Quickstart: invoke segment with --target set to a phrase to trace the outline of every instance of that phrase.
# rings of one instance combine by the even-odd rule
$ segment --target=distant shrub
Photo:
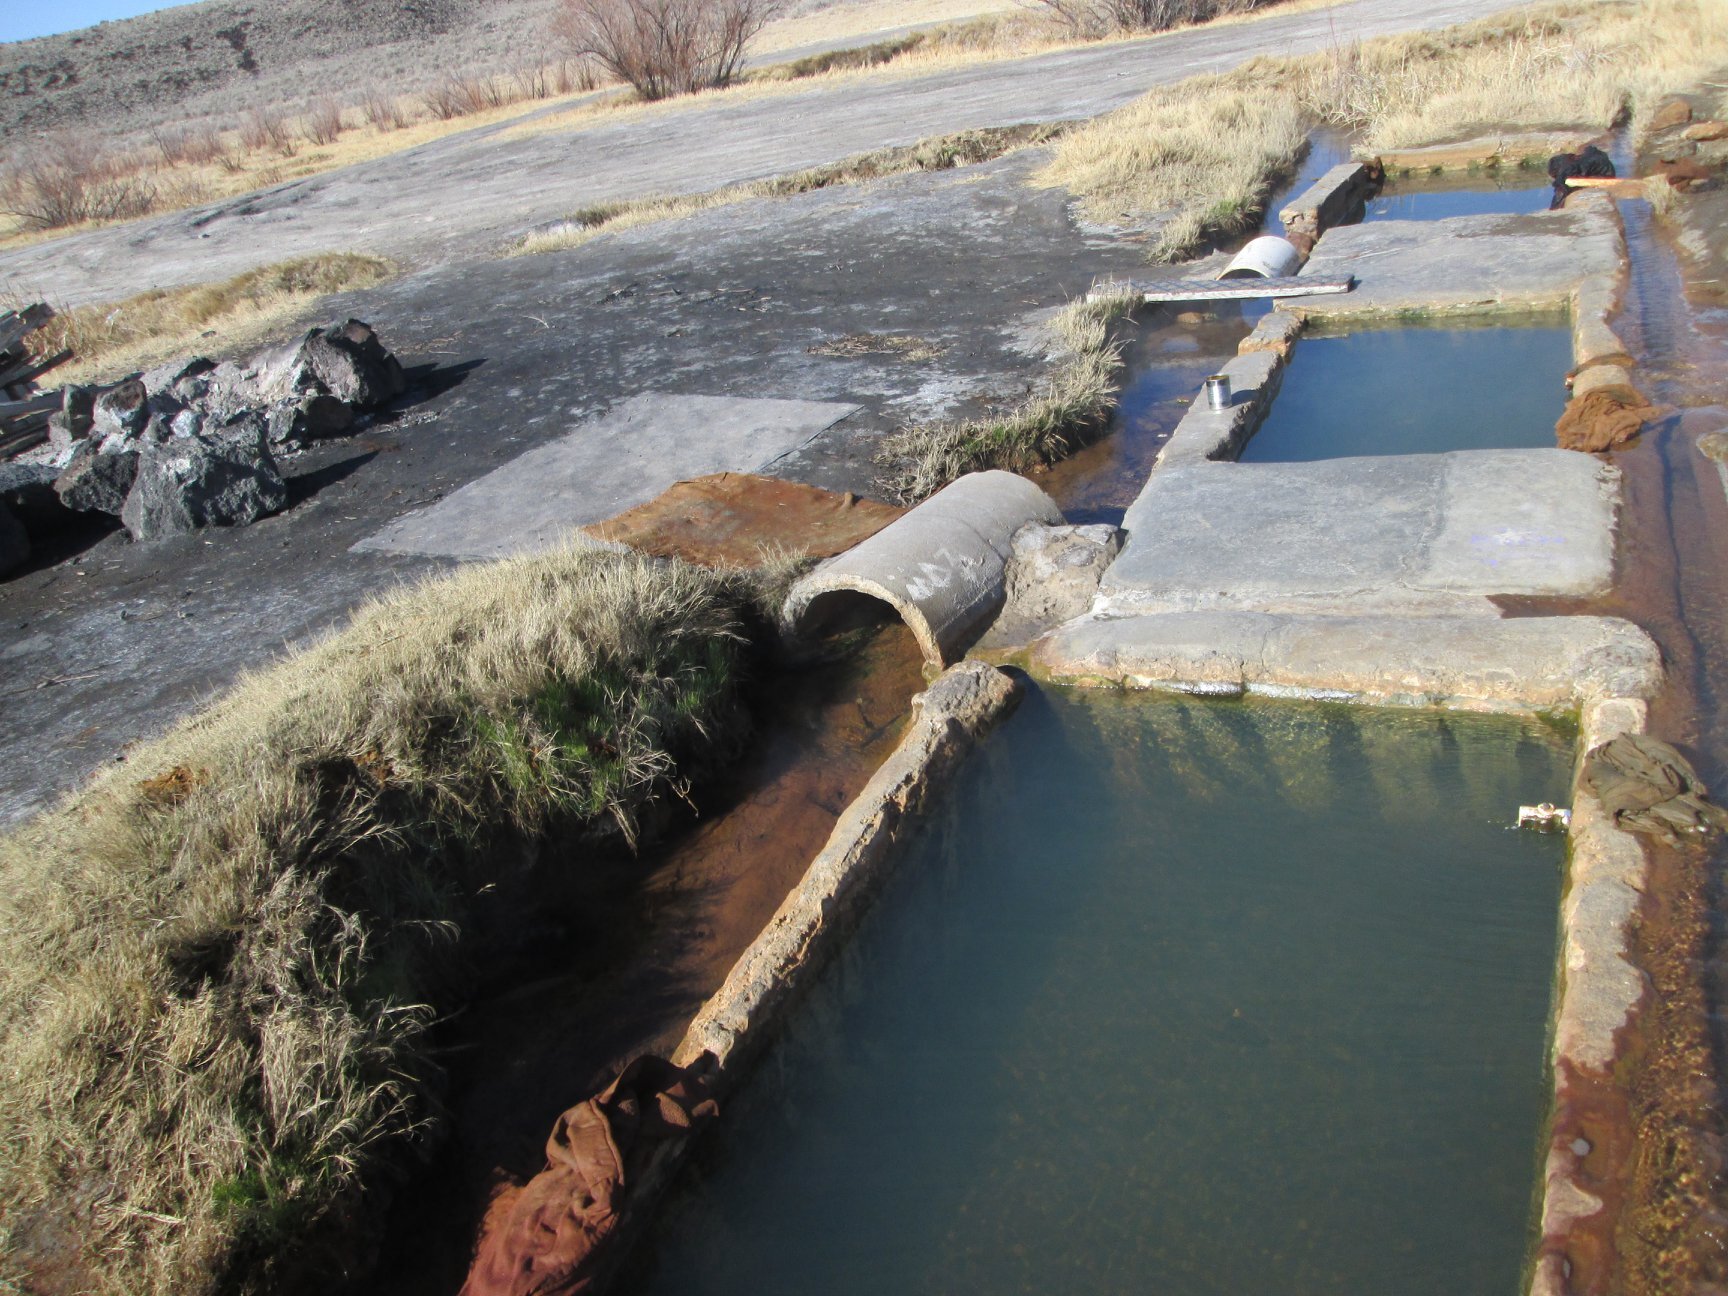
[[[1276,0],[1036,0],[1037,4],[1078,34],[1100,35],[1112,32],[1142,32],[1161,31],[1183,25],[1205,22],[1227,14],[1255,9]]]
[[[361,111],[365,122],[381,132],[388,132],[403,128],[408,122],[407,114],[396,97],[373,90],[362,100]]]
[[[199,127],[159,128],[152,132],[151,140],[165,164],[172,166],[184,164],[201,165],[216,161],[226,150],[220,132],[213,126],[207,124]]]
[[[0,209],[15,217],[26,229],[58,229],[88,221],[128,219],[151,212],[159,195],[155,185],[100,152],[93,143],[71,135],[46,139],[23,147],[0,170]]]
[[[335,143],[339,138],[344,128],[341,106],[333,99],[327,96],[314,101],[307,109],[304,120],[304,132],[308,140],[315,145],[323,146]]]
[[[579,91],[591,91],[599,85],[601,78],[600,70],[592,56],[583,56],[560,58],[551,71],[556,94],[564,95]]]
[[[292,156],[296,147],[284,112],[278,107],[254,107],[248,111],[240,127],[240,140],[244,149],[251,152],[274,150],[286,156]]]
[[[562,0],[553,18],[551,33],[569,55],[595,59],[611,76],[632,86],[641,98],[651,100],[730,84],[740,73],[747,45],[780,8],[780,0]]]

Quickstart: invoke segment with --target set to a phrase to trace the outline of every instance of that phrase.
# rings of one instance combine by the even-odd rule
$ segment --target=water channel
[[[1267,1292],[1514,1293],[1520,1282],[1548,1084],[1544,1068],[1563,840],[1507,829],[1519,801],[1565,798],[1573,736],[1537,722],[1271,702],[1225,702],[1056,691],[1033,694],[965,769],[857,934],[739,1098],[659,1227],[643,1292]]]

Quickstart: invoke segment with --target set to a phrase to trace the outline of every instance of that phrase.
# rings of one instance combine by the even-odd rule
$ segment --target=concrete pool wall
[[[1422,543],[1382,546],[1383,571],[1331,559],[1336,579],[1310,590],[1231,588],[1253,543],[1254,500],[1221,492],[1179,518],[1168,506],[1184,479],[1201,491],[1257,471],[1228,461],[1253,432],[1277,390],[1292,346],[1309,318],[1383,321],[1416,315],[1569,308],[1579,368],[1624,368],[1629,358],[1611,324],[1623,289],[1624,253],[1612,204],[1587,198],[1566,212],[1428,222],[1421,237],[1385,221],[1368,237],[1337,229],[1320,241],[1310,270],[1357,275],[1360,295],[1297,302],[1265,318],[1226,367],[1238,397],[1226,411],[1190,409],[1147,480],[1149,508],[1127,518],[1128,544],[1104,572],[1091,610],[1009,653],[1039,677],[1061,685],[1294,698],[1521,713],[1571,712],[1580,718],[1579,756],[1616,734],[1641,731],[1664,668],[1654,642],[1634,624],[1607,616],[1504,617],[1490,599],[1503,593],[1603,594],[1613,580],[1618,473],[1600,460],[1560,450],[1459,452],[1385,482],[1380,496],[1308,490],[1315,548],[1337,540],[1339,506],[1362,518],[1417,493],[1443,507],[1416,519]],[[1625,1167],[1584,1135],[1580,1113],[1612,1078],[1621,1032],[1636,1010],[1646,983],[1628,955],[1630,931],[1648,865],[1642,844],[1613,825],[1574,774],[1572,830],[1563,892],[1552,1045],[1553,1106],[1529,1288],[1535,1296],[1565,1294],[1575,1230],[1605,1207],[1599,1190]],[[737,1077],[844,934],[876,879],[890,868],[906,818],[984,728],[1012,704],[1013,684],[981,662],[964,662],[937,681],[904,745],[842,821],[801,885],[693,1024],[676,1056],[686,1062],[710,1051]],[[1187,590],[1156,586],[1162,562],[1143,559],[1161,539],[1226,559],[1225,567],[1193,569]],[[1443,579],[1410,579],[1416,553]],[[1483,505],[1497,478],[1517,487]]]
[[[1229,410],[1209,411],[1198,400],[1165,445],[1141,497],[1123,519],[1129,535],[1089,614],[1041,636],[1021,656],[1038,678],[1097,687],[1152,688],[1481,709],[1574,711],[1580,718],[1579,756],[1621,732],[1641,732],[1664,673],[1660,653],[1646,632],[1617,617],[1505,616],[1492,599],[1515,591],[1598,596],[1612,587],[1620,475],[1607,461],[1567,450],[1467,451],[1433,457],[1481,489],[1412,495],[1419,468],[1375,494],[1371,479],[1390,473],[1385,459],[1269,466],[1232,463],[1274,400],[1296,340],[1309,320],[1334,325],[1565,309],[1571,314],[1575,399],[1597,384],[1630,380],[1631,356],[1614,327],[1628,273],[1623,231],[1612,202],[1590,195],[1555,213],[1345,226],[1324,234],[1303,274],[1356,276],[1356,292],[1289,301],[1262,321],[1224,370],[1238,395]],[[1640,841],[1615,827],[1575,776],[1552,1047],[1554,1099],[1531,1281],[1534,1296],[1565,1294],[1573,1249],[1591,1246],[1582,1225],[1606,1209],[1602,1187],[1623,1181],[1626,1154],[1587,1135],[1583,1113],[1613,1091],[1620,1038],[1647,984],[1628,951],[1648,861]],[[1437,542],[1441,567],[1459,558],[1470,580],[1428,580]],[[1254,476],[1288,486],[1285,509],[1269,511]],[[1307,568],[1316,580],[1255,582],[1271,568]],[[1519,498],[1490,499],[1497,474]]]

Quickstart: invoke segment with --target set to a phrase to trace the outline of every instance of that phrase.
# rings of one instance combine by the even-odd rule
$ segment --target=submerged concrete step
[[[1036,641],[1028,659],[1033,674],[1058,682],[1164,689],[1210,695],[1260,694],[1503,711],[1563,709],[1602,698],[1648,698],[1661,686],[1661,655],[1647,633],[1618,618],[1579,616],[1529,618],[1287,615],[1237,611],[1205,611],[1075,620]]]

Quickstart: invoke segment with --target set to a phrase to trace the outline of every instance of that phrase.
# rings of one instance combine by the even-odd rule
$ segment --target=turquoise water
[[[1572,364],[1571,336],[1568,328],[1531,326],[1465,328],[1407,327],[1303,338],[1298,343],[1267,417],[1242,454],[1242,462],[1291,462],[1366,455],[1433,453],[1455,450],[1555,446],[1554,429],[1566,402],[1565,376]]]
[[[729,1109],[659,1226],[636,1289],[654,1293],[1155,1293],[1159,1296],[1513,1295],[1519,1288],[1545,1103],[1544,1046],[1555,947],[1561,839],[1505,829],[1518,803],[1565,798],[1570,739],[1532,722],[1294,704],[1036,692],[972,759],[859,930]]]

